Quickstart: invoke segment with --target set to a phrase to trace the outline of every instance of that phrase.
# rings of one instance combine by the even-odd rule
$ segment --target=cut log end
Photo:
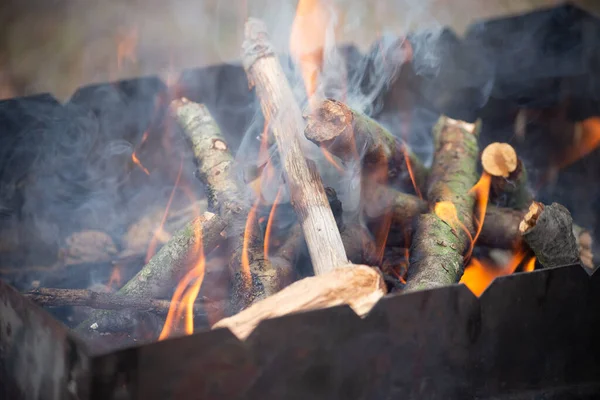
[[[518,160],[516,152],[512,146],[506,143],[496,143],[489,144],[484,150],[481,157],[482,165],[485,171],[492,176],[508,178],[512,172],[516,170],[518,164]]]
[[[386,286],[380,271],[364,265],[352,265],[340,267],[322,275],[306,278],[296,282],[272,296],[258,302],[236,315],[222,320],[213,326],[213,329],[228,327],[240,340],[246,339],[259,323],[264,320],[294,313],[343,305],[348,305],[360,316],[365,316],[386,292]]]
[[[520,233],[523,234],[535,227],[537,223],[537,221],[544,209],[544,205],[542,203],[533,201],[530,206],[528,211],[525,215],[520,223],[519,228]]]
[[[334,140],[345,132],[350,129],[353,119],[353,115],[350,109],[345,105],[335,100],[327,99],[312,111],[304,115],[308,122],[305,131],[306,138],[317,143],[327,145],[330,141]]]

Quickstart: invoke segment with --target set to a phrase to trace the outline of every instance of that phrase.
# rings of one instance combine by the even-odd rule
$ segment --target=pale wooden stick
[[[243,62],[250,84],[254,85],[264,114],[275,137],[286,176],[292,204],[300,222],[309,251],[315,274],[321,274],[348,263],[342,240],[324,190],[320,177],[315,172],[310,170],[302,152],[299,138],[303,136],[303,122],[301,110],[295,101],[293,94],[273,49],[264,24],[259,20],[250,18],[246,23]]]

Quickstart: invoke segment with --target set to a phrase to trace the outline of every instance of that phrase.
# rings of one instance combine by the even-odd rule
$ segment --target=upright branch
[[[427,174],[427,170],[405,143],[394,136],[377,122],[365,115],[350,108],[346,105],[336,100],[326,99],[307,115],[307,125],[305,129],[305,135],[308,139],[321,146],[344,161],[353,161],[362,157],[363,172],[369,176],[383,165],[387,167],[386,176],[387,183],[400,182],[409,187],[414,184],[419,190],[424,190]]]
[[[256,221],[245,221],[252,218],[251,208],[245,200],[245,192],[234,170],[234,158],[220,129],[208,110],[204,105],[182,99],[173,101],[171,107],[173,116],[192,145],[193,152],[198,166],[198,176],[207,186],[210,207],[232,221],[228,229],[231,255],[229,265],[235,276],[234,291],[238,294],[243,293],[238,306],[246,306],[258,298],[266,297],[278,291],[281,287],[277,271],[263,254],[263,239]]]
[[[434,211],[419,217],[416,231],[412,241],[406,290],[414,290],[431,288],[456,283],[462,275],[465,254],[471,244],[474,230],[473,220],[474,198],[469,192],[478,180],[477,167],[478,149],[477,145],[478,125],[442,117],[434,129],[434,137],[436,148],[432,167],[429,175],[427,197]]]
[[[301,112],[298,106],[271,44],[264,23],[252,18],[246,23],[243,62],[250,84],[255,86],[264,116],[269,123],[278,147],[290,194],[291,202],[300,222],[316,274],[320,274],[331,270],[337,266],[347,264],[347,259],[340,234],[338,230],[321,181],[320,177],[309,169],[300,146],[303,123]]]
[[[537,202],[533,202],[520,224],[519,229],[525,241],[534,252],[540,264],[544,267],[549,268],[575,264],[580,262],[579,249],[573,231],[573,227],[572,218],[569,211],[563,206],[557,203],[547,206]]]
[[[496,204],[506,207],[517,209],[526,209],[532,201],[533,197],[527,186],[527,174],[524,166],[522,162],[517,156],[516,152],[512,146],[506,143],[500,143],[496,142],[487,146],[482,153],[481,157],[483,169],[492,177],[491,190],[491,201]]]

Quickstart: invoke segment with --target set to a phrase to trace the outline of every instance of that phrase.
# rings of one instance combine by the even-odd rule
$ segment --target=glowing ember
[[[204,278],[205,270],[205,259],[202,241],[202,234],[201,227],[198,223],[194,232],[196,240],[195,253],[194,251],[196,261],[194,267],[180,280],[172,297],[168,314],[158,340],[163,340],[171,336],[176,332],[182,316],[185,318],[184,323],[184,332],[189,335],[193,333],[194,328],[193,321],[193,306],[198,294]]]
[[[484,171],[479,181],[470,189],[469,193],[476,196],[477,211],[477,215],[475,216],[476,230],[475,236],[474,236],[469,248],[468,255],[472,254],[473,249],[481,232],[483,226],[488,203],[491,184],[491,176]]]
[[[416,183],[408,152],[407,148],[403,148],[403,153],[408,172],[415,192],[420,199],[423,199],[421,192]]]
[[[475,258],[472,259],[470,263],[466,268],[460,282],[466,285],[478,298],[492,282],[496,277],[508,275],[512,274],[517,268],[523,260],[526,254],[525,251],[519,250],[513,256],[505,266],[501,267],[490,264],[486,264]]]
[[[134,164],[141,168],[146,174],[146,175],[150,175],[149,171],[146,169],[140,161],[136,154],[137,149],[136,151],[135,149],[132,153],[131,157]],[[148,136],[148,132],[146,130],[143,135],[140,143],[138,146],[138,148],[147,140]]]
[[[166,206],[161,221],[159,228],[155,232],[149,244],[145,259],[145,263],[148,263],[150,259],[154,256],[159,240],[159,238],[163,232],[164,225],[167,217],[176,191],[180,181],[183,165],[183,158],[181,158],[180,164],[177,177]]]
[[[122,280],[121,272],[120,267],[117,265],[113,267],[113,268],[107,284],[107,287],[111,289],[115,289],[121,286]]]
[[[523,268],[523,271],[526,272],[530,272],[534,270],[535,269],[536,257],[531,257],[527,262]]]
[[[321,69],[326,38],[327,30],[330,24],[332,17],[330,12],[324,4],[319,0],[299,0],[291,31],[290,42],[290,51],[295,60],[299,62],[300,67],[303,80],[309,100],[316,91],[317,85],[318,75]]]
[[[281,188],[279,188],[271,208],[266,227],[265,231],[264,244],[264,255],[265,259],[269,259],[269,253],[271,236],[272,226],[277,206],[280,198],[281,192]]]
[[[252,284],[252,280],[250,268],[249,246],[254,226],[254,221],[256,217],[257,208],[259,204],[258,199],[253,205],[249,212],[246,222],[243,240],[243,245],[241,259],[242,274],[246,288],[249,289]]]

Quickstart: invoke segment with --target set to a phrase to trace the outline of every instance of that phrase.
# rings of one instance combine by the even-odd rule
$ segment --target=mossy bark
[[[116,293],[120,295],[149,299],[164,298],[172,290],[174,283],[178,282],[187,271],[198,244],[198,230],[202,235],[202,245],[205,252],[209,252],[225,239],[222,234],[228,224],[227,220],[208,212],[192,221],[182,229],[174,234],[170,240],[162,247],[140,271]],[[95,323],[98,330],[125,330],[129,323],[115,327],[115,323],[126,320],[112,316],[116,311],[96,310],[75,329],[80,332],[86,332]]]
[[[468,192],[478,180],[477,166],[478,148],[477,144],[478,124],[469,124],[442,116],[434,129],[434,138],[436,147],[433,164],[428,179],[427,197],[432,208],[439,202],[451,202],[456,210],[457,222],[443,220],[432,212],[419,217],[417,228],[412,241],[410,255],[410,262],[405,290],[409,291],[436,287],[458,282],[464,270],[464,255],[470,244],[469,232],[472,236],[474,232],[473,213],[475,198]]]
[[[172,103],[172,113],[186,136],[190,140],[198,167],[198,177],[206,184],[209,198],[209,206],[222,215],[227,215],[232,221],[228,230],[230,241],[229,249],[231,254],[229,264],[235,280],[248,278],[242,272],[242,259],[246,220],[250,215],[250,207],[246,198],[246,192],[234,170],[234,158],[220,129],[204,105],[185,100],[179,100]],[[263,239],[257,222],[254,220],[248,233],[248,268],[251,274],[252,286],[246,288],[247,282],[234,282],[234,290],[243,289],[248,293],[235,297],[243,300],[242,304],[237,304],[234,308],[244,308],[256,300],[276,293],[282,286],[277,271],[263,255]]]

